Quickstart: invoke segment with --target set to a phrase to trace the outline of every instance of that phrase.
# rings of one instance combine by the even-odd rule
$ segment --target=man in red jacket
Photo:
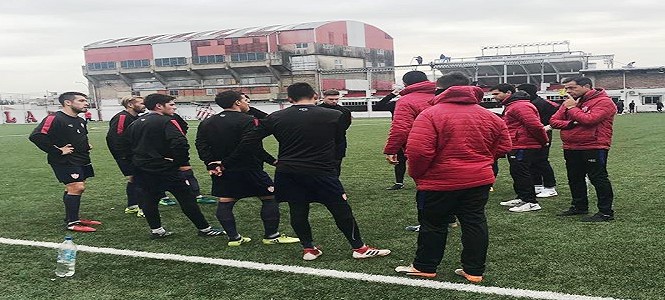
[[[417,117],[409,134],[406,153],[410,176],[415,180],[418,192],[417,201],[419,219],[421,223],[418,239],[418,246],[413,265],[396,267],[397,272],[419,277],[434,277],[436,270],[442,259],[448,230],[446,220],[453,215],[457,216],[461,224],[463,249],[461,257],[462,267],[454,272],[474,283],[480,282],[484,273],[488,242],[487,222],[484,209],[489,197],[489,189],[495,180],[492,168],[495,159],[507,153],[511,148],[511,142],[506,125],[498,116],[478,105],[483,97],[483,90],[474,86],[452,86],[434,98],[434,106],[424,111]]]
[[[548,144],[549,140],[541,123],[537,109],[530,101],[530,95],[523,91],[515,92],[514,87],[508,84],[501,84],[490,88],[490,92],[505,106],[503,118],[509,130],[513,148],[508,156],[511,177],[513,178],[513,187],[517,195],[517,199],[501,202],[500,205],[509,206],[511,212],[524,212],[540,210],[531,176],[531,170],[541,148]],[[506,98],[501,100],[500,93],[511,94]]]
[[[588,198],[585,177],[587,175],[595,188],[598,201],[597,205],[599,212],[592,216],[587,216],[581,220],[585,222],[597,222],[610,221],[614,219],[614,212],[612,208],[613,198],[613,191],[606,168],[609,148],[611,144],[613,120],[616,113],[616,106],[603,89],[593,88],[591,79],[584,77],[580,77],[563,81],[568,97],[551,119],[550,124],[553,128],[561,129],[560,136],[563,144],[568,180],[572,198],[571,207],[558,215],[563,216],[584,215],[588,214]]]

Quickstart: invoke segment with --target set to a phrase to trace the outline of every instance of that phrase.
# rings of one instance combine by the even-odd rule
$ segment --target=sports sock
[[[264,237],[268,238],[275,235],[278,231],[279,224],[280,218],[279,203],[273,199],[268,200],[262,200],[262,204],[261,211],[260,215],[263,222],[265,232]]]
[[[238,236],[238,232],[237,232],[235,219],[233,213],[233,209],[235,202],[218,202],[217,210],[216,212],[216,216],[218,220],[226,232],[229,237],[234,237]]]
[[[80,220],[79,219],[79,211],[80,205],[81,195],[72,195],[65,193],[63,197],[64,207],[65,205],[66,219],[67,224],[68,223]]]

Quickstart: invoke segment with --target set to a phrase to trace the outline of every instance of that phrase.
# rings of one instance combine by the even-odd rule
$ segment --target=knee
[[[67,184],[66,187],[67,193],[73,195],[81,195],[85,190],[85,183],[83,182],[72,182],[74,183]]]

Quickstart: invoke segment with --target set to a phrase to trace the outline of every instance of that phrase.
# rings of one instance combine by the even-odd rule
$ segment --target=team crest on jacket
[[[266,189],[270,192],[273,193],[274,191],[274,186],[270,186]]]
[[[78,179],[80,176],[80,174],[74,173],[70,174],[70,176],[74,179]]]
[[[588,106],[584,106],[583,108],[582,106],[582,111],[586,113],[589,112],[589,107]]]

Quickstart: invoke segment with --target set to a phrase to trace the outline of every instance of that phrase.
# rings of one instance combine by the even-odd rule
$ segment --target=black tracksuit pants
[[[613,189],[606,170],[608,154],[608,149],[595,149],[593,150],[564,150],[564,158],[566,162],[566,166],[569,186],[571,191],[572,200],[571,205],[578,210],[587,211],[589,204],[585,176],[588,175],[590,181],[595,188],[598,201],[597,205],[599,212],[608,215],[615,215],[612,209],[613,199]]]
[[[147,221],[151,229],[156,229],[162,226],[158,206],[159,201],[165,191],[168,191],[175,196],[180,205],[182,211],[198,229],[206,229],[209,225],[196,202],[196,195],[193,190],[187,172],[176,171],[157,174],[151,173],[145,173],[137,170],[134,176],[135,182],[142,190],[139,200],[139,204],[143,211]]]
[[[406,163],[407,159],[406,157],[403,149],[401,149],[395,154],[397,154],[397,158],[398,162],[394,167],[395,181],[397,183],[404,183],[404,179],[406,171]]]
[[[513,187],[518,199],[520,199],[525,202],[537,203],[531,172],[532,166],[540,149],[520,149],[511,151],[508,155],[508,157],[510,168],[510,173],[513,180]]]
[[[490,184],[478,187],[455,191],[420,191],[418,195],[418,213],[421,226],[418,237],[418,246],[413,264],[415,268],[423,272],[434,273],[442,259],[447,240],[448,226],[448,219],[456,215],[461,225],[461,237],[463,248],[461,255],[461,261],[464,271],[469,274],[479,276],[484,273],[488,245],[489,241],[487,223],[485,212],[485,206],[488,200]]]
[[[554,172],[550,164],[549,159],[550,145],[541,148],[535,153],[534,158],[532,165],[531,172],[532,180],[534,185],[542,185],[546,188],[552,188],[556,186],[556,181]],[[547,134],[550,141],[552,140],[552,135],[551,131],[548,131]]]

